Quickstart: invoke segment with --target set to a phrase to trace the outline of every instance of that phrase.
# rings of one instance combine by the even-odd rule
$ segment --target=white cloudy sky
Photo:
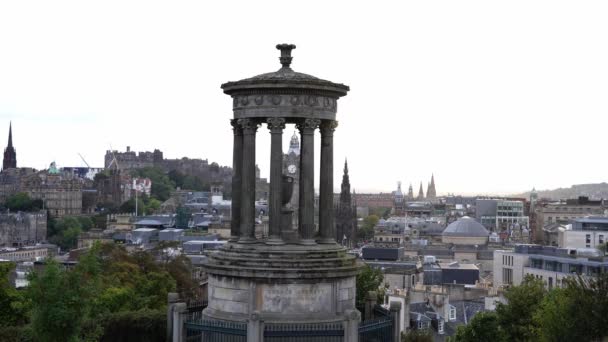
[[[340,180],[342,159],[349,157],[352,186],[359,191],[391,191],[399,180],[416,188],[434,172],[439,193],[505,193],[606,180],[606,159],[608,96],[608,2],[604,1],[307,1],[298,3],[290,1],[122,1],[4,1],[0,3],[0,137],[4,136],[12,119],[19,166],[45,167],[55,159],[59,166],[81,166],[80,153],[94,166],[101,166],[107,148],[143,150],[162,149],[167,157],[201,157],[227,165],[231,163],[231,101],[219,88],[221,83],[279,69],[277,42],[295,43],[293,69],[352,86],[350,94],[339,101],[339,127],[335,133],[336,187]],[[258,141],[258,160],[264,176],[268,174],[269,146],[268,131],[262,127]]]

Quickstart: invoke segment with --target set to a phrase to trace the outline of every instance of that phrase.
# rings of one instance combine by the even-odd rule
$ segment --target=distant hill
[[[569,188],[561,188],[550,190],[537,190],[538,196],[539,198],[560,199],[576,198],[579,196],[586,196],[592,199],[608,199],[608,183],[602,182],[603,183],[573,185]],[[513,195],[513,197],[522,197],[529,198],[531,192],[527,192],[519,194]]]

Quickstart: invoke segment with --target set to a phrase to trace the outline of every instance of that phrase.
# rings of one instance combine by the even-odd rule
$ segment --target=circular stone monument
[[[277,71],[222,85],[223,92],[232,97],[234,117],[231,121],[234,133],[231,238],[223,248],[209,256],[205,268],[208,275],[209,303],[203,314],[206,318],[233,321],[262,320],[268,323],[296,322],[301,323],[336,322],[351,320],[358,316],[355,308],[356,276],[361,266],[352,255],[347,254],[345,248],[336,243],[333,198],[333,132],[337,126],[336,117],[338,99],[347,94],[349,87],[293,71],[290,66],[292,60],[291,53],[295,45],[281,44],[276,46],[281,52],[280,60],[282,67]],[[269,235],[262,237],[255,230],[255,148],[257,129],[265,123],[271,136],[270,186],[269,201]],[[292,210],[285,204],[291,196],[292,178],[282,174],[282,135],[286,124],[296,124],[301,136],[299,205],[297,227],[292,227]],[[314,132],[320,129],[321,143],[318,220],[315,219],[314,186]]]

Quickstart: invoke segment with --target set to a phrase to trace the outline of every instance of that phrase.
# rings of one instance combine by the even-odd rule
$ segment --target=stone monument
[[[337,323],[358,320],[359,315],[355,308],[355,279],[361,264],[335,241],[333,163],[333,133],[337,126],[336,115],[338,99],[348,93],[349,87],[291,70],[291,53],[295,45],[281,44],[276,46],[281,52],[280,60],[282,67],[277,71],[221,85],[224,92],[232,97],[234,118],[230,121],[234,131],[231,239],[223,248],[209,256],[205,268],[208,274],[209,303],[202,316],[208,319],[243,322],[262,321],[266,324],[279,323]],[[261,124],[266,124],[271,136],[269,219],[269,237],[263,240],[255,238],[255,195],[256,135]],[[293,184],[288,175],[283,175],[283,133],[286,124],[295,124],[301,135],[298,214],[298,227],[291,227],[290,210],[283,205],[289,200]],[[320,130],[320,188],[318,230],[315,223],[314,196],[314,132]]]

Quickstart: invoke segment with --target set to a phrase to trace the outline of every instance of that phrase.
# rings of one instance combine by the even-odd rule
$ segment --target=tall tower
[[[16,152],[13,146],[12,139],[12,121],[9,125],[9,131],[8,144],[4,151],[3,166],[2,170],[4,170],[17,167],[16,154]]]
[[[413,189],[411,182],[409,186],[407,198],[410,200],[414,200]]]
[[[353,222],[353,217],[356,217],[356,211],[353,211],[352,199],[351,195],[347,161],[345,160],[343,177],[341,185],[341,191],[338,205],[335,211],[336,213],[336,242],[346,244],[353,241],[355,232]]]
[[[436,192],[434,179],[434,175],[432,175],[431,181],[428,186],[427,190],[427,194],[426,198],[431,200],[436,198]]]
[[[418,195],[417,200],[423,200],[424,198],[423,185],[421,181]]]
[[[294,132],[291,138],[288,153],[283,155],[283,174],[293,178],[293,193],[289,202],[294,211],[293,220],[294,226],[297,226],[298,208],[299,190],[300,180],[299,182],[300,168],[300,140],[294,129]]]

